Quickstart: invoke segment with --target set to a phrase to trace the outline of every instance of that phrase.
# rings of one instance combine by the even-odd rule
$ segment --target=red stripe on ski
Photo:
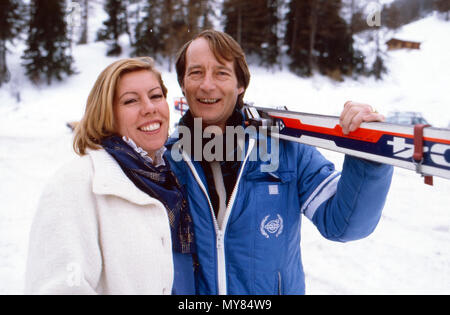
[[[378,142],[381,137],[384,133],[379,131],[370,129],[360,128],[355,131],[348,134],[349,135],[344,135],[342,131],[342,127],[340,125],[336,125],[333,129],[331,128],[321,127],[312,125],[304,124],[298,119],[282,117],[278,116],[271,116],[282,120],[286,127],[313,132],[335,136],[343,137],[360,140],[367,142],[375,143]]]
[[[377,143],[383,135],[389,135],[406,138],[414,139],[413,135],[404,134],[370,129],[360,128],[353,132],[351,132],[347,135],[343,134],[341,125],[337,125],[333,128],[329,128],[310,125],[302,123],[299,119],[283,117],[282,116],[270,115],[271,117],[276,118],[282,120],[286,127],[329,135],[336,136],[358,140],[373,143]],[[450,140],[441,139],[425,137],[424,136],[423,140],[433,142],[445,144],[450,144]]]

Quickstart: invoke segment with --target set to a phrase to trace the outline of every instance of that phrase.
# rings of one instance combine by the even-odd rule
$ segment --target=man
[[[250,155],[256,146],[258,135],[250,135],[244,139],[245,158],[237,159],[235,150],[227,148],[219,158],[198,157],[198,153],[204,153],[206,148],[205,137],[198,143],[198,135],[215,126],[215,135],[224,141],[229,126],[245,126],[241,111],[245,91],[249,83],[250,76],[242,49],[231,37],[221,32],[208,30],[201,33],[181,49],[176,64],[179,83],[187,100],[190,109],[180,120],[179,135],[174,135],[167,143],[170,152],[167,156],[174,171],[187,192],[195,233],[198,261],[195,272],[197,294],[304,294],[305,290],[303,269],[301,261],[300,240],[301,214],[305,214],[317,227],[321,234],[328,239],[343,242],[363,238],[372,232],[378,223],[390,184],[392,173],[392,167],[346,156],[342,173],[336,172],[333,164],[328,161],[313,147],[281,140],[277,147],[279,163],[274,172],[261,172],[262,159],[251,160]],[[341,122],[344,133],[355,131],[363,121],[383,120],[382,116],[372,110],[370,106],[347,101],[341,116]],[[189,134],[188,145],[182,141]]]

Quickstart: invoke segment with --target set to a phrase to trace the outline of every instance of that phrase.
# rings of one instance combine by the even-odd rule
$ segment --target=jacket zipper
[[[281,295],[282,293],[282,280],[281,273],[282,272],[278,271],[278,295]]]
[[[182,156],[190,168],[201,189],[207,198],[215,229],[216,237],[217,262],[218,295],[227,295],[226,267],[225,260],[225,247],[224,238],[227,225],[231,210],[234,204],[237,193],[237,191],[243,172],[246,163],[252,150],[253,150],[256,140],[251,138],[249,141],[248,151],[242,165],[235,185],[226,209],[222,225],[222,229],[220,229],[207,191],[196,170],[189,156],[183,151]]]

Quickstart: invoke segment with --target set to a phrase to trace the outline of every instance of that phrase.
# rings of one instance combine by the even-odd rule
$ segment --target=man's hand
[[[340,124],[342,128],[344,134],[346,135],[350,132],[352,132],[359,128],[362,122],[383,121],[385,120],[385,117],[374,110],[370,105],[349,101],[345,103],[344,108],[340,116]]]

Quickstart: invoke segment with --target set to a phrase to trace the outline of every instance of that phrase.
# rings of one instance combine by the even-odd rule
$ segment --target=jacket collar
[[[159,203],[157,200],[151,197],[144,192],[137,188],[131,180],[129,180],[116,161],[103,148],[98,150],[92,150],[88,153],[92,161],[94,170],[93,177],[93,193],[100,195],[113,195],[124,199],[139,205],[146,205]]]

